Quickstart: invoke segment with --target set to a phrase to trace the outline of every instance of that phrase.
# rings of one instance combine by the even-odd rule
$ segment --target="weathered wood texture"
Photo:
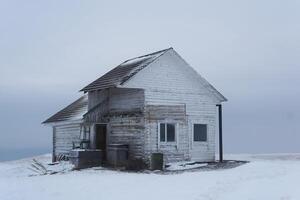
[[[144,91],[140,89],[113,88],[108,90],[105,92],[100,91],[96,92],[93,92],[93,94],[89,95],[90,101],[92,102],[91,105],[92,106],[89,111],[84,117],[84,121],[88,123],[106,123],[109,121],[109,117],[115,116],[126,115],[131,115],[143,112],[144,102]]]
[[[70,150],[72,150],[73,144],[73,142],[78,142],[80,138],[80,124],[78,123],[76,124],[69,124],[56,126],[54,127],[53,138],[53,142],[54,150],[53,152],[55,157],[61,154],[68,155]]]
[[[104,99],[99,103],[97,104],[87,112],[84,116],[84,122],[89,124],[96,123],[107,123],[108,121],[107,116],[109,113],[109,99],[108,97]]]
[[[129,113],[136,112],[142,112],[143,110],[145,98],[144,97],[144,90],[142,89],[137,89],[117,88],[112,88],[111,90],[110,88],[109,101],[109,111],[111,115],[116,115]]]
[[[143,157],[145,140],[144,139],[144,120],[142,116],[114,116],[116,117],[111,117],[108,129],[109,130],[108,139],[108,143],[111,144],[128,144],[129,146],[129,158],[132,159],[142,159]]]
[[[144,122],[143,118],[144,98],[144,91],[140,89],[134,89],[116,88],[110,90],[109,97],[109,112],[108,119],[109,117],[108,138],[108,144],[129,144],[129,153],[130,159],[142,158],[143,154],[144,138]]]
[[[100,91],[98,95],[95,91],[94,94],[89,96],[95,107],[86,115],[84,120],[89,123],[107,123],[108,125],[107,134],[108,144],[129,144],[129,155],[131,159],[137,158],[141,158],[143,154],[144,138],[144,121],[143,117],[144,101],[144,91],[140,89],[113,88],[108,90],[109,91],[105,93]],[[94,98],[100,98],[103,102],[99,104],[99,100]],[[95,141],[91,141],[92,145]],[[90,138],[93,140],[94,137]]]
[[[145,159],[148,163],[152,152],[160,152],[164,154],[164,159],[166,163],[176,161],[189,160],[189,149],[188,126],[185,105],[181,104],[182,105],[147,105],[145,109],[145,119],[146,123],[145,138]],[[167,142],[167,143],[159,141],[159,123],[172,123],[176,124],[176,142]]]
[[[181,104],[179,105],[146,105],[145,110],[145,116],[148,121],[166,120],[170,120],[174,121],[178,120],[179,121],[186,121],[186,111],[185,104]]]
[[[94,107],[101,102],[102,102],[106,99],[108,98],[109,91],[108,89],[104,89],[104,90],[95,91],[91,92],[88,92],[88,110],[92,109]]]
[[[108,123],[108,131],[107,136],[108,140],[108,144],[113,143],[118,143],[129,144],[129,151],[131,158],[141,158],[143,153],[144,123],[143,115],[144,103],[144,91],[140,89],[113,88],[108,90],[95,92],[88,94],[89,98],[89,112],[84,117],[84,122],[91,125],[91,147],[95,146],[94,136],[95,132],[93,123]],[[58,154],[67,154],[72,148],[72,141],[78,141],[80,136],[80,125],[78,122],[77,124],[56,126],[55,128],[53,142],[54,140],[54,153],[57,157]]]
[[[215,142],[216,120],[217,115],[216,110],[216,104],[220,104],[220,99],[207,88],[207,82],[203,81],[204,79],[198,75],[196,71],[192,68],[174,51],[168,51],[125,83],[122,87],[135,88],[143,88],[145,91],[145,105],[172,105],[185,104],[187,119],[187,125],[179,125],[182,137],[188,138],[189,148],[188,156],[193,160],[202,161],[210,161],[215,159]],[[205,142],[192,142],[193,135],[192,131],[193,123],[200,123],[207,124],[208,128],[208,140]],[[150,125],[150,133],[153,137],[151,143],[157,144],[158,140],[153,136],[157,135],[157,124],[151,123]],[[180,137],[179,140],[185,140]]]
[[[88,107],[90,111],[85,117],[85,122],[93,124],[96,123],[108,123],[108,143],[120,143],[129,144],[131,158],[141,158],[148,162],[151,153],[158,152],[163,152],[165,155],[166,162],[170,162],[182,160],[211,161],[215,159],[215,139],[217,115],[216,108],[216,104],[221,103],[222,99],[203,78],[198,75],[196,71],[189,66],[175,51],[169,50],[146,67],[133,76],[118,88],[112,88],[88,93],[89,102]],[[78,128],[72,127],[59,127],[55,132],[55,153],[64,152],[70,149],[73,140],[79,139],[79,123]],[[176,142],[170,143],[160,143],[158,136],[158,124],[167,122],[176,123]],[[207,141],[203,142],[193,142],[193,123],[207,124],[208,130]]]

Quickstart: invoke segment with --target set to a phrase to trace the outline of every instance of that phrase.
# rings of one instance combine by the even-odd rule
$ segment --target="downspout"
[[[51,129],[53,129],[52,138],[52,163],[56,162],[57,161],[56,158],[55,151],[56,151],[55,147],[56,149],[55,145],[56,141],[56,127],[52,126],[54,127]]]
[[[219,162],[223,162],[223,147],[222,132],[222,105],[220,104],[217,105],[218,109],[219,125]]]

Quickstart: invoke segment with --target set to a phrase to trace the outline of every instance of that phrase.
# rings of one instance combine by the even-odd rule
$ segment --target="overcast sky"
[[[300,15],[300,1],[253,0],[245,1],[176,1],[172,0],[168,1],[76,1],[11,1],[0,1],[0,155],[0,160],[28,155],[38,154],[51,151],[51,127],[40,125],[42,121],[62,108],[81,95],[78,91],[87,84],[100,76],[126,59],[173,46],[182,57],[230,100],[224,104],[224,152],[229,153],[261,153],[284,152],[300,152]]]

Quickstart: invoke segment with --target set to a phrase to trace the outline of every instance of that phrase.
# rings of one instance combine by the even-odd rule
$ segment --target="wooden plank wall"
[[[151,154],[155,152],[160,152],[164,154],[165,163],[177,161],[188,160],[189,158],[189,149],[188,126],[185,105],[181,104],[182,105],[146,105],[145,110],[145,119],[146,123],[145,138],[145,161],[149,162]],[[176,141],[169,143],[163,143],[159,141],[159,123],[172,123],[176,124]]]
[[[103,90],[88,92],[88,110],[89,110],[101,102],[102,102],[106,99],[107,99],[109,94],[109,90],[107,89]]]
[[[125,144],[129,144],[129,153],[130,159],[138,159],[142,158],[144,150],[144,119],[143,115],[144,103],[144,90],[139,89],[115,88],[110,90],[109,101],[109,127],[108,140],[109,144],[119,144],[117,143]]]
[[[100,91],[89,94],[89,108],[95,108],[92,112],[87,115],[85,121],[91,124],[92,129],[94,123],[108,123],[108,143],[121,143],[130,145],[130,154],[132,158],[141,158],[143,153],[144,131],[144,120],[143,116],[144,102],[144,91],[140,89],[115,88],[108,90]],[[80,137],[80,123],[75,124],[54,126],[55,131],[53,131],[53,139],[54,155],[63,154],[67,154],[72,148],[72,141],[78,141]],[[102,102],[99,107],[94,107],[101,102]],[[92,140],[96,137],[91,137]],[[94,141],[91,141],[92,145]]]
[[[54,154],[56,156],[58,156],[60,154],[68,155],[69,151],[72,149],[73,145],[73,141],[79,141],[80,135],[80,124],[78,123],[76,124],[70,124],[55,126],[54,129],[55,129],[53,138]]]
[[[134,88],[143,88],[145,91],[145,105],[171,105],[186,104],[187,126],[182,128],[187,137],[191,138],[189,142],[189,155],[192,160],[203,161],[213,161],[215,158],[215,140],[217,116],[216,105],[220,103],[220,101],[207,87],[207,82],[203,81],[202,77],[198,75],[196,71],[192,68],[174,51],[168,51],[125,83],[123,87]],[[193,123],[202,123],[208,125],[208,141],[204,142],[198,142],[194,143],[192,140],[192,129]],[[157,132],[156,124],[150,124],[151,131]],[[155,145],[158,141],[151,141]],[[164,118],[169,119],[166,115]]]
[[[129,146],[129,158],[132,159],[139,159],[143,158],[144,148],[144,120],[142,116],[116,116],[110,118],[109,129],[108,127],[109,131],[108,143],[111,144],[128,144]]]
[[[85,121],[89,123],[108,123],[108,135],[107,133],[108,144],[129,144],[129,151],[130,159],[140,159],[143,155],[144,149],[144,119],[143,115],[144,103],[144,91],[141,89],[113,88],[109,89],[107,93],[99,91],[100,92],[95,92],[89,96],[92,105],[96,102],[99,103],[99,98],[104,102],[89,114],[86,116]],[[92,140],[91,143],[95,143]],[[93,139],[94,137],[90,138]]]
[[[112,88],[111,90],[110,88],[109,103],[109,107],[110,113],[115,114],[115,115],[125,113],[138,112],[143,111],[145,98],[144,97],[144,90],[140,89],[117,88]]]
[[[106,123],[109,121],[109,117],[112,116],[125,115],[138,113],[142,113],[144,108],[143,109],[144,103],[144,91],[140,89],[115,88],[113,88],[108,90],[108,92],[102,92],[100,91],[89,94],[89,101],[94,102],[89,104],[93,105],[93,107],[85,117],[85,122],[94,123]]]

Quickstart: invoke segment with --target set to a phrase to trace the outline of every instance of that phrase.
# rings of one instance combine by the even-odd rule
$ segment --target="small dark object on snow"
[[[163,154],[161,153],[152,153],[151,156],[150,165],[150,169],[153,170],[163,170],[164,163],[163,160]]]

